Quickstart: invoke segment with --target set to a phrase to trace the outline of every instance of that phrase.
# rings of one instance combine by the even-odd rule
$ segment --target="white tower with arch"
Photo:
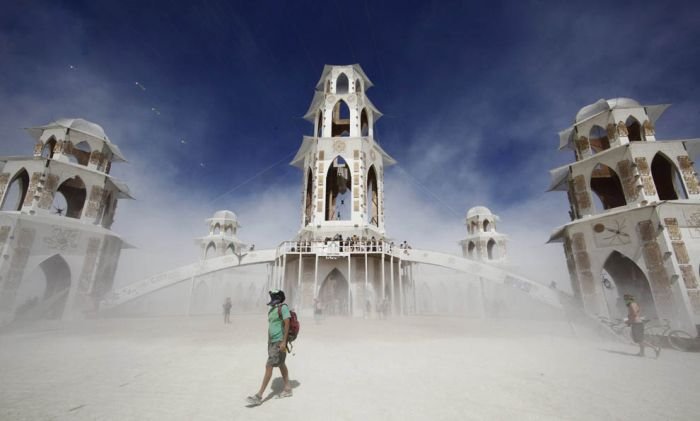
[[[576,162],[551,171],[552,179],[550,190],[566,191],[569,198],[571,223],[557,229],[550,238],[550,242],[562,242],[575,295],[589,314],[608,314],[614,317],[624,316],[625,307],[622,298],[625,293],[635,295],[647,317],[670,319],[675,326],[694,333],[696,325],[700,325],[700,289],[698,283],[698,271],[700,267],[700,184],[687,148],[691,140],[660,141],[656,138],[655,123],[669,105],[642,105],[629,97],[596,101],[577,112],[573,125],[560,133],[560,149],[570,149],[575,153]]]
[[[0,324],[17,318],[47,318],[78,317],[95,310],[97,301],[111,289],[121,249],[129,246],[110,230],[114,220],[118,199],[131,199],[128,187],[110,175],[112,163],[125,161],[118,147],[110,141],[101,126],[82,119],[60,119],[43,126],[26,129],[35,140],[34,155],[27,157],[8,157],[0,159],[0,254]]]
[[[384,219],[384,168],[396,163],[381,147],[374,137],[374,123],[382,116],[366,95],[366,91],[373,85],[359,64],[343,66],[325,66],[316,88],[312,102],[304,117],[314,125],[313,135],[304,137],[300,148],[291,164],[303,170],[302,199],[302,211],[300,239],[320,239],[335,235],[383,238],[385,234]]]
[[[489,209],[483,206],[476,206],[468,210],[465,220],[467,228],[467,236],[464,240],[460,241],[463,256],[467,258],[494,263],[504,263],[507,261],[506,248],[506,235],[497,232],[497,223],[499,220],[498,216],[493,214]]]
[[[208,227],[208,234],[195,240],[201,245],[201,260],[228,255],[239,254],[247,247],[237,236],[240,225],[237,217],[234,212],[227,210],[221,210],[214,213],[214,215],[206,220]]]

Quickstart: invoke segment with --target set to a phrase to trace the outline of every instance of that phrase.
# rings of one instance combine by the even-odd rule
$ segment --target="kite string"
[[[295,154],[295,152],[291,152],[278,161],[262,170],[238,184],[232,188],[220,195],[211,200],[210,203],[216,202],[218,200],[231,193],[262,175],[277,166],[289,159],[289,158]]]
[[[420,181],[407,172],[402,166],[397,164],[396,167],[397,168],[412,180],[413,180],[415,185],[426,192],[430,195],[455,216],[460,217],[462,216],[457,212],[444,201],[429,189],[420,183]]]

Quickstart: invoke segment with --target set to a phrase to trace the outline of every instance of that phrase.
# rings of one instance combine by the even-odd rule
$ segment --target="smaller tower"
[[[467,213],[465,222],[467,226],[467,237],[463,240],[459,242],[462,248],[463,256],[467,258],[494,263],[505,263],[507,259],[506,256],[506,235],[496,232],[496,223],[499,219],[498,216],[493,214],[488,208],[482,206],[478,206],[470,209]]]
[[[228,210],[221,210],[214,213],[214,215],[206,220],[209,227],[208,235],[197,239],[196,241],[201,244],[201,259],[203,260],[226,255],[239,254],[246,246],[237,236],[237,231],[240,226],[236,214]]]

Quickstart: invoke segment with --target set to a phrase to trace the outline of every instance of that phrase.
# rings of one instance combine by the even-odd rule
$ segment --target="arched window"
[[[313,193],[313,174],[310,168],[307,171],[306,192],[305,196],[304,217],[304,224],[305,226],[310,224],[312,219]]]
[[[27,194],[29,183],[29,177],[27,172],[25,169],[21,169],[12,179],[6,189],[0,210],[5,211],[17,211],[21,210],[24,201]]]
[[[487,243],[487,251],[488,259],[491,260],[495,259],[497,257],[496,254],[497,254],[495,249],[496,243],[494,239],[490,239]]]
[[[205,259],[212,257],[214,257],[216,254],[216,246],[214,242],[210,242],[207,246],[205,253]]]
[[[227,248],[226,247],[225,255],[231,255],[235,254],[234,244],[229,244]]]
[[[471,224],[472,234],[476,233],[478,229],[478,225],[476,221],[472,221]]]
[[[322,137],[323,133],[323,112],[321,111],[320,110],[318,114],[317,125],[316,136],[318,137]]]
[[[348,77],[344,74],[346,73],[341,73],[336,80],[336,93],[339,94],[344,94],[348,93],[349,89],[349,82]]]
[[[351,216],[352,192],[351,176],[349,167],[345,161],[341,156],[337,156],[330,165],[326,177],[325,220],[349,220]]]
[[[657,153],[653,159],[651,165],[651,171],[658,195],[660,200],[675,200],[688,198],[681,176],[674,163],[661,153]]]
[[[592,127],[589,133],[589,137],[590,147],[593,153],[594,154],[610,148],[610,144],[606,129],[596,125]]]
[[[642,141],[641,125],[637,119],[630,115],[627,119],[625,124],[627,128],[629,141]]]
[[[368,136],[369,134],[369,121],[367,112],[366,108],[363,108],[361,114],[361,136]]]
[[[343,100],[339,100],[335,105],[333,110],[332,121],[332,130],[331,137],[346,137],[350,135],[350,110],[347,104]]]
[[[372,225],[378,226],[379,212],[379,201],[377,177],[375,168],[373,164],[368,171],[366,195],[367,203],[367,222]]]
[[[229,224],[230,225],[226,225],[225,230],[225,234],[229,236],[231,236],[233,233],[233,226]]]
[[[620,179],[613,169],[603,164],[597,164],[594,168],[591,175],[591,189],[599,199],[601,207],[605,210],[626,205],[626,200]]]
[[[472,241],[470,241],[468,245],[468,256],[473,258],[474,256],[475,249],[476,247],[474,242]]]
[[[361,81],[360,79],[356,79],[355,84],[355,92],[360,93],[362,92],[362,88]]]
[[[73,146],[72,150],[72,154],[80,165],[87,166],[90,158],[91,150],[90,145],[85,141],[83,141]]]
[[[55,213],[69,217],[78,219],[81,217],[86,197],[86,186],[78,175],[72,178],[65,180],[59,187],[54,195],[53,208]]]
[[[53,158],[54,150],[56,145],[56,141],[54,137],[51,137],[44,145],[42,149],[41,156],[44,158],[49,158],[47,159]]]
[[[215,235],[219,235],[221,231],[221,227],[219,223],[214,224],[213,233]]]
[[[487,218],[483,223],[483,228],[484,232],[489,232],[491,228],[490,222]]]

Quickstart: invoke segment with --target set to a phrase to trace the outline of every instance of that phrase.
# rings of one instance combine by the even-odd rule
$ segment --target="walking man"
[[[225,324],[229,324],[231,323],[230,319],[230,315],[232,306],[232,302],[230,297],[227,297],[224,304],[222,305],[223,309],[224,317],[224,322]]]
[[[644,321],[642,320],[640,307],[636,302],[634,296],[626,293],[624,296],[625,303],[628,308],[628,314],[627,323],[631,328],[631,335],[634,342],[638,344],[640,349],[637,356],[645,356],[645,345],[651,347],[655,352],[657,359],[660,354],[660,346],[655,346],[647,341],[645,340],[644,325]]]
[[[285,300],[285,295],[283,291],[279,290],[274,290],[269,292],[270,298],[268,314],[268,357],[265,368],[265,372],[261,386],[259,390],[255,395],[245,398],[249,404],[256,406],[262,404],[263,394],[268,385],[272,375],[273,367],[279,367],[284,383],[283,391],[278,396],[279,398],[292,397],[292,391],[290,386],[288,370],[285,363],[290,322],[291,315],[287,305],[283,304]]]

